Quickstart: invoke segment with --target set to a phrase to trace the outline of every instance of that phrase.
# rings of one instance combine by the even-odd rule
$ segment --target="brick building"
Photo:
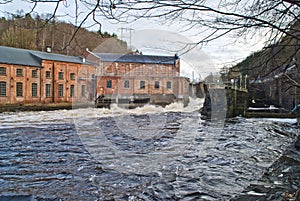
[[[92,79],[95,73],[95,66],[90,63],[85,62],[84,58],[29,50],[8,47],[0,46],[0,104],[25,104],[48,103],[70,103],[74,101],[93,100],[94,96],[94,92],[91,89]],[[82,75],[86,79],[80,79]]]
[[[76,102],[83,103],[92,102],[98,97],[102,97],[104,101],[111,103],[133,103],[137,105],[141,104],[150,103],[165,105],[175,101],[182,101],[185,105],[188,103],[189,87],[189,78],[180,77],[180,59],[176,56],[125,55],[92,53],[87,50],[82,57],[68,56],[64,55],[0,46],[0,105],[10,105],[47,104],[72,103]]]
[[[98,97],[98,107],[107,106],[106,104],[114,103],[127,104],[129,103],[138,106],[148,103],[166,105],[175,101],[180,101],[187,105],[189,98],[189,78],[180,77],[180,60],[177,55],[173,56],[163,56],[145,55],[129,54],[125,55],[105,53],[93,53],[88,51],[84,54],[87,60],[99,63],[99,67],[97,68],[96,95]]]

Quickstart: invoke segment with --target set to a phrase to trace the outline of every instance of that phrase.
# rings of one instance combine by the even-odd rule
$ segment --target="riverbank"
[[[292,113],[283,113],[267,112],[246,112],[245,114],[245,118],[296,118],[296,115]]]
[[[7,112],[11,112],[30,111],[48,111],[65,109],[84,108],[90,107],[94,107],[94,103],[92,102],[88,103],[83,103],[85,104],[79,103],[57,103],[39,104],[13,104],[1,105],[0,109],[0,113]]]
[[[300,137],[298,137],[298,140],[287,149],[283,155],[268,168],[264,174],[259,180],[255,181],[248,186],[240,195],[230,200],[232,201],[250,201],[265,200],[276,201],[274,200],[283,201],[300,201],[300,148],[298,144],[300,144]]]

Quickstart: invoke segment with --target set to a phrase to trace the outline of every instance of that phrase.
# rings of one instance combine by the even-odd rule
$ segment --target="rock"
[[[298,139],[295,143],[295,148],[298,150],[300,150],[300,139]]]

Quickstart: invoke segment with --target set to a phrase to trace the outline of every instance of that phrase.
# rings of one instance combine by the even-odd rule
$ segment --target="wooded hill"
[[[260,51],[254,53],[238,64],[230,69],[228,76],[229,78],[239,74],[246,75],[248,76],[248,87],[250,99],[256,103],[260,102],[260,106],[274,105],[279,107],[283,107],[289,110],[293,108],[296,105],[300,103],[300,42],[299,38],[300,34],[300,23],[296,23],[289,32],[284,38],[276,43],[265,48]]]
[[[244,60],[236,65],[230,70],[233,71],[240,72],[245,75],[246,74],[253,79],[272,77],[281,73],[285,73],[288,74],[288,69],[293,66],[298,69],[299,74],[300,73],[299,69],[300,65],[300,40],[298,39],[300,36],[300,23],[294,24],[293,32],[289,35],[284,37],[281,41],[279,41],[275,44],[269,46],[265,48],[260,51],[256,52],[249,56]]]
[[[8,19],[2,17],[0,20],[0,45],[41,51],[46,51],[46,47],[48,46],[52,48],[52,52],[61,54],[77,56],[81,55],[86,48],[93,51],[97,49],[98,52],[121,53],[129,52],[126,42],[119,40],[115,34],[110,34],[106,32],[93,32],[83,28],[79,28],[69,23],[61,22],[57,21],[49,15],[41,15],[43,16],[36,15],[33,17],[29,14],[24,15],[17,15]]]

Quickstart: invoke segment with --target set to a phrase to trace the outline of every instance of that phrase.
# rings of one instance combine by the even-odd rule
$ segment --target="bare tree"
[[[265,36],[265,47],[272,47],[272,45],[278,43],[288,37],[292,40],[300,41],[299,26],[294,26],[299,22],[300,4],[300,0],[197,0],[75,0],[74,5],[70,15],[74,16],[77,29],[65,45],[70,44],[79,30],[87,21],[92,19],[101,29],[101,24],[102,20],[109,19],[118,22],[131,22],[143,19],[156,19],[164,23],[171,23],[180,21],[182,25],[182,30],[193,30],[198,31],[199,38],[194,45],[194,46],[208,43],[229,34],[247,39],[251,39],[255,34],[261,34]],[[49,21],[57,15],[57,11],[60,6],[70,6],[73,2],[57,0],[29,0],[32,4],[32,10],[29,12],[34,12],[37,4],[47,1],[53,1],[55,5],[52,14],[49,18]],[[1,3],[8,3],[8,0],[0,0]],[[300,48],[295,48],[296,55]],[[287,63],[292,60],[292,57],[287,59]],[[275,51],[271,51],[273,55]]]
[[[94,20],[95,24],[101,25],[103,17],[120,22],[130,22],[142,19],[157,19],[165,23],[171,23],[175,21],[180,21],[183,25],[183,30],[194,29],[202,30],[197,44],[201,44],[209,42],[233,32],[239,36],[249,37],[261,30],[264,34],[268,34],[269,38],[266,45],[272,44],[278,41],[287,35],[300,39],[298,35],[298,30],[292,30],[292,25],[299,20],[300,1],[296,0],[219,0],[214,1],[208,0],[156,0],[152,1],[148,0],[74,0],[74,6],[71,8],[76,10],[70,11],[70,15],[74,16],[76,26],[81,27],[90,19]],[[69,6],[73,3],[67,1],[55,0],[29,0],[32,4],[32,10],[29,12],[34,12],[36,5],[45,2],[53,2],[55,6],[49,19],[49,21],[57,15],[57,11],[60,6]],[[1,3],[6,3],[11,2],[6,0],[2,0]]]
[[[215,1],[201,0],[176,0],[172,1],[166,0],[159,1],[139,0],[122,0],[117,1],[111,1],[112,5],[109,9],[102,9],[102,11],[108,18],[122,22],[129,22],[138,20],[142,18],[151,19],[158,19],[165,23],[171,23],[180,21],[183,26],[182,30],[188,30],[192,29],[195,31],[200,30],[198,34],[199,38],[195,45],[205,44],[230,34],[236,37],[242,37],[247,40],[258,34],[263,35],[262,39],[264,39],[265,45],[264,60],[256,66],[252,66],[252,71],[258,68],[262,71],[267,71],[264,76],[268,76],[279,68],[286,68],[292,65],[293,60],[300,60],[299,56],[300,32],[299,27],[300,1],[296,0],[222,0]],[[289,76],[292,85],[299,86],[299,80],[293,79]],[[280,59],[275,60],[280,54]],[[268,66],[268,68],[262,68],[262,66]]]
[[[250,36],[260,30],[264,32],[269,32],[269,38],[268,42],[271,44],[276,42],[284,36],[289,35],[299,39],[298,35],[290,31],[294,23],[298,21],[299,15],[300,2],[289,0],[269,0],[265,1],[257,0],[220,0],[216,1],[198,0],[164,0],[160,1],[138,0],[121,0],[117,1],[111,1],[112,5],[109,9],[102,9],[105,16],[118,21],[134,21],[143,18],[157,18],[166,22],[170,22],[179,21],[183,23],[186,29],[199,28],[208,28],[200,34],[203,36],[198,42],[199,44],[209,42],[234,31],[239,36]]]
[[[258,30],[268,31],[269,38],[268,42],[273,43],[286,35],[291,35],[299,40],[298,35],[290,31],[293,24],[299,19],[300,1],[296,0],[269,0],[265,1],[259,0],[218,0],[214,1],[208,0],[156,0],[152,1],[148,0],[76,0],[71,2],[59,0],[30,0],[27,2],[32,3],[32,10],[28,12],[34,12],[37,4],[41,4],[44,2],[53,2],[54,6],[49,21],[57,15],[58,8],[62,6],[70,7],[75,10],[70,11],[70,15],[74,16],[76,26],[80,27],[84,25],[88,19],[93,19],[95,23],[101,25],[103,17],[120,22],[130,22],[142,19],[158,19],[165,23],[179,21],[184,25],[184,29],[201,28],[202,37],[198,42],[199,44],[209,42],[227,34],[234,32],[240,36],[249,36],[249,34],[257,33]],[[1,4],[13,1],[1,0]],[[69,6],[73,4],[76,6]]]

